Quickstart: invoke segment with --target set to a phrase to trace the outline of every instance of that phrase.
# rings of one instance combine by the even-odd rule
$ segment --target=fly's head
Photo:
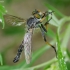
[[[41,19],[44,14],[44,13],[36,9],[32,12],[32,14],[33,16],[38,19]]]

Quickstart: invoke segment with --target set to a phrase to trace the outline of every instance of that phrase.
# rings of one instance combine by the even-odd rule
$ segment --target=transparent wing
[[[5,24],[6,23],[16,26],[19,26],[27,22],[22,18],[11,15],[7,14],[6,14],[2,17],[4,17]]]
[[[31,44],[32,34],[32,30],[29,30],[24,36],[24,51],[25,55],[26,63],[29,64],[31,60]]]

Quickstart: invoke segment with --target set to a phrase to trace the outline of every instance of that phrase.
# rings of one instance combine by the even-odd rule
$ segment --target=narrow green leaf
[[[33,68],[34,70],[37,69],[41,68],[46,66],[46,68],[51,65],[53,63],[57,62],[57,60],[58,59],[54,58],[50,60],[41,64],[39,64],[39,65],[28,68],[27,69]],[[48,69],[44,69],[46,70]]]
[[[70,70],[70,61],[69,61],[66,63],[67,65],[68,70]]]
[[[4,6],[3,7],[0,3],[0,12],[3,14],[7,13],[7,11]]]
[[[0,64],[3,65],[3,63],[2,54],[0,52]]]
[[[59,24],[59,20],[58,19],[55,15],[55,11],[52,15],[52,19],[56,22],[57,26]]]
[[[3,8],[5,7],[0,4],[0,22],[1,22],[3,26],[2,29],[4,29],[5,24],[3,16],[7,11],[5,10],[7,9]]]
[[[45,5],[47,8],[52,10],[56,12],[57,15],[61,17],[62,17],[66,16],[60,12],[55,8],[49,4],[47,3],[45,3]]]
[[[53,63],[52,63],[49,68],[45,69],[46,70],[60,70],[57,62]]]
[[[61,31],[63,24],[69,24],[66,22],[70,21],[70,17],[63,17],[63,18],[59,20],[59,29],[58,27],[59,33]]]
[[[60,69],[61,70],[68,70],[65,62],[64,59],[63,55],[62,55],[60,43],[58,34],[58,32],[56,36],[57,40],[57,48],[58,46],[57,54],[58,58],[57,56],[58,60],[59,65]]]
[[[69,42],[70,32],[70,23],[66,29],[65,34],[63,38],[62,45],[61,43],[62,49],[65,48],[63,49],[67,48],[68,40]]]
[[[70,60],[70,52],[67,48],[66,50],[67,54]]]
[[[2,28],[3,30],[5,25],[3,15],[0,11],[0,22],[1,22],[3,26]]]
[[[4,66],[0,66],[0,70],[10,70],[11,68],[11,66],[4,65],[6,66],[2,65]]]

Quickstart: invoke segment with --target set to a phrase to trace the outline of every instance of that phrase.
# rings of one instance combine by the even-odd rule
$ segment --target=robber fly
[[[45,34],[46,31],[47,33],[47,25],[48,25],[50,20],[52,19],[52,15],[53,11],[49,12],[48,11],[46,12],[42,12],[36,9],[32,12],[32,17],[28,18],[30,19],[24,20],[23,18],[15,17],[17,16],[7,15],[9,14],[4,15],[5,21],[7,23],[11,23],[12,25],[19,26],[25,23],[26,23],[26,27],[27,25],[26,29],[27,27],[26,32],[26,34],[25,32],[24,38],[20,46],[19,46],[17,54],[13,61],[15,63],[19,61],[21,53],[22,53],[23,49],[24,49],[25,56],[26,62],[28,65],[30,63],[31,59],[31,42],[33,31],[33,29],[38,28],[40,28],[43,38],[46,43],[47,44],[51,46],[54,50],[57,56],[56,49],[56,48],[48,42],[47,41]],[[51,14],[51,18],[49,19],[47,19],[46,23],[42,24],[42,22],[46,19],[46,15],[47,17],[50,13]]]

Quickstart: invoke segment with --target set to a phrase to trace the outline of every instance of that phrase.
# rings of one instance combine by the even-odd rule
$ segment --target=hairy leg
[[[57,52],[55,47],[49,43],[46,39],[45,32],[48,32],[46,31],[48,30],[44,31],[45,30],[41,27],[40,27],[42,34],[43,37],[45,42],[47,43],[45,44],[47,44],[53,48],[56,54],[56,58],[57,56]]]

